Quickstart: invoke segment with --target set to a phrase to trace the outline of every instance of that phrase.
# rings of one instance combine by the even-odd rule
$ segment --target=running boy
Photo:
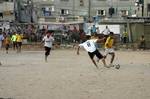
[[[54,39],[49,31],[48,31],[46,35],[44,37],[42,41],[44,42],[45,52],[45,62],[47,62],[47,58],[50,54],[51,48],[52,48],[52,44],[54,40]]]
[[[8,55],[8,51],[10,46],[11,40],[9,36],[10,35],[6,35],[4,40],[4,44],[6,49],[6,52]]]
[[[90,58],[96,67],[98,68],[98,66],[95,61],[94,58],[95,54],[96,56],[99,60],[98,59],[98,62],[101,58],[104,65],[105,67],[106,65],[105,60],[102,54],[100,53],[95,45],[95,43],[101,42],[105,39],[91,39],[91,36],[87,36],[86,39],[87,37],[87,41],[83,42],[84,43],[79,44],[77,51],[77,55],[79,55],[79,51],[80,47],[85,47],[83,48],[87,51]]]
[[[17,53],[21,52],[22,45],[23,35],[20,33],[19,32],[16,36],[17,48]]]
[[[115,52],[113,46],[114,48],[114,34],[115,33],[111,32],[110,33],[107,39],[106,38],[105,47],[105,53],[104,57],[106,58],[109,53],[111,56],[110,67],[113,66],[113,62],[115,57]]]

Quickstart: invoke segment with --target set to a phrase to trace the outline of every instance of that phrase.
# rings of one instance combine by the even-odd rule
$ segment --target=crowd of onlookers
[[[19,53],[21,51],[21,47],[22,43],[39,42],[41,41],[45,34],[47,30],[43,28],[44,29],[38,29],[40,28],[33,25],[30,25],[30,27],[27,27],[26,25],[24,26],[14,26],[9,29],[0,29],[0,47],[5,46],[6,51],[6,53],[10,46],[13,47],[14,50],[17,49]],[[63,30],[51,30],[52,35],[53,34],[55,41],[55,43],[60,44],[65,44],[80,43],[85,41],[86,39],[85,40],[86,33],[84,33],[84,31],[80,29],[81,30],[77,30],[75,27],[73,30],[61,31]],[[101,37],[106,36],[110,31],[110,30],[106,25],[106,29],[102,31],[101,35],[100,32],[99,34],[97,28],[93,26],[91,29],[91,35],[96,35],[101,38]],[[129,42],[129,37],[127,32],[125,30],[123,34],[122,32],[122,35],[116,35],[117,40],[121,43],[126,44]],[[140,41],[138,45],[140,46],[137,46],[141,49],[145,49],[146,48],[146,44],[145,39],[143,34],[140,38],[139,36],[139,41]]]

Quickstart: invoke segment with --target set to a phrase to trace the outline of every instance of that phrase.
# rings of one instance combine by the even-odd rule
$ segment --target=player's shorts
[[[45,45],[45,54],[47,57],[50,53],[51,49],[50,47],[46,47]]]
[[[97,50],[93,52],[88,52],[88,56],[89,55],[92,60],[96,54],[96,56],[97,58],[102,59],[103,57],[103,55]]]
[[[115,52],[113,48],[105,48],[105,50],[104,55],[107,56],[107,55]]]
[[[22,46],[22,42],[17,42],[17,46],[20,47]]]

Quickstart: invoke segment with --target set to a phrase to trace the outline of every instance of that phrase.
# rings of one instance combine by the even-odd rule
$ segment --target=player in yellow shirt
[[[17,33],[15,32],[14,32],[11,38],[11,40],[13,44],[13,48],[14,50],[17,49],[17,45],[16,38]]]
[[[114,33],[112,32],[110,32],[109,36],[108,36],[106,41],[105,44],[105,53],[104,57],[106,58],[109,53],[112,57],[111,56],[110,66],[113,66],[113,62],[115,57],[114,47],[113,49],[114,45]]]
[[[17,47],[17,52],[21,52],[21,49],[23,36],[19,33],[19,34],[16,35]]]

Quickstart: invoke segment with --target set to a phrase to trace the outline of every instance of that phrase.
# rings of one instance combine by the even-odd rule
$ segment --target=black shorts
[[[96,48],[96,51],[92,52],[88,52],[89,55],[92,60],[96,54],[96,56],[97,58],[102,59],[103,57],[103,56]]]
[[[45,45],[45,54],[47,57],[50,53],[51,49],[50,47],[46,47]]]
[[[22,42],[17,42],[17,47],[21,47],[22,46]]]

